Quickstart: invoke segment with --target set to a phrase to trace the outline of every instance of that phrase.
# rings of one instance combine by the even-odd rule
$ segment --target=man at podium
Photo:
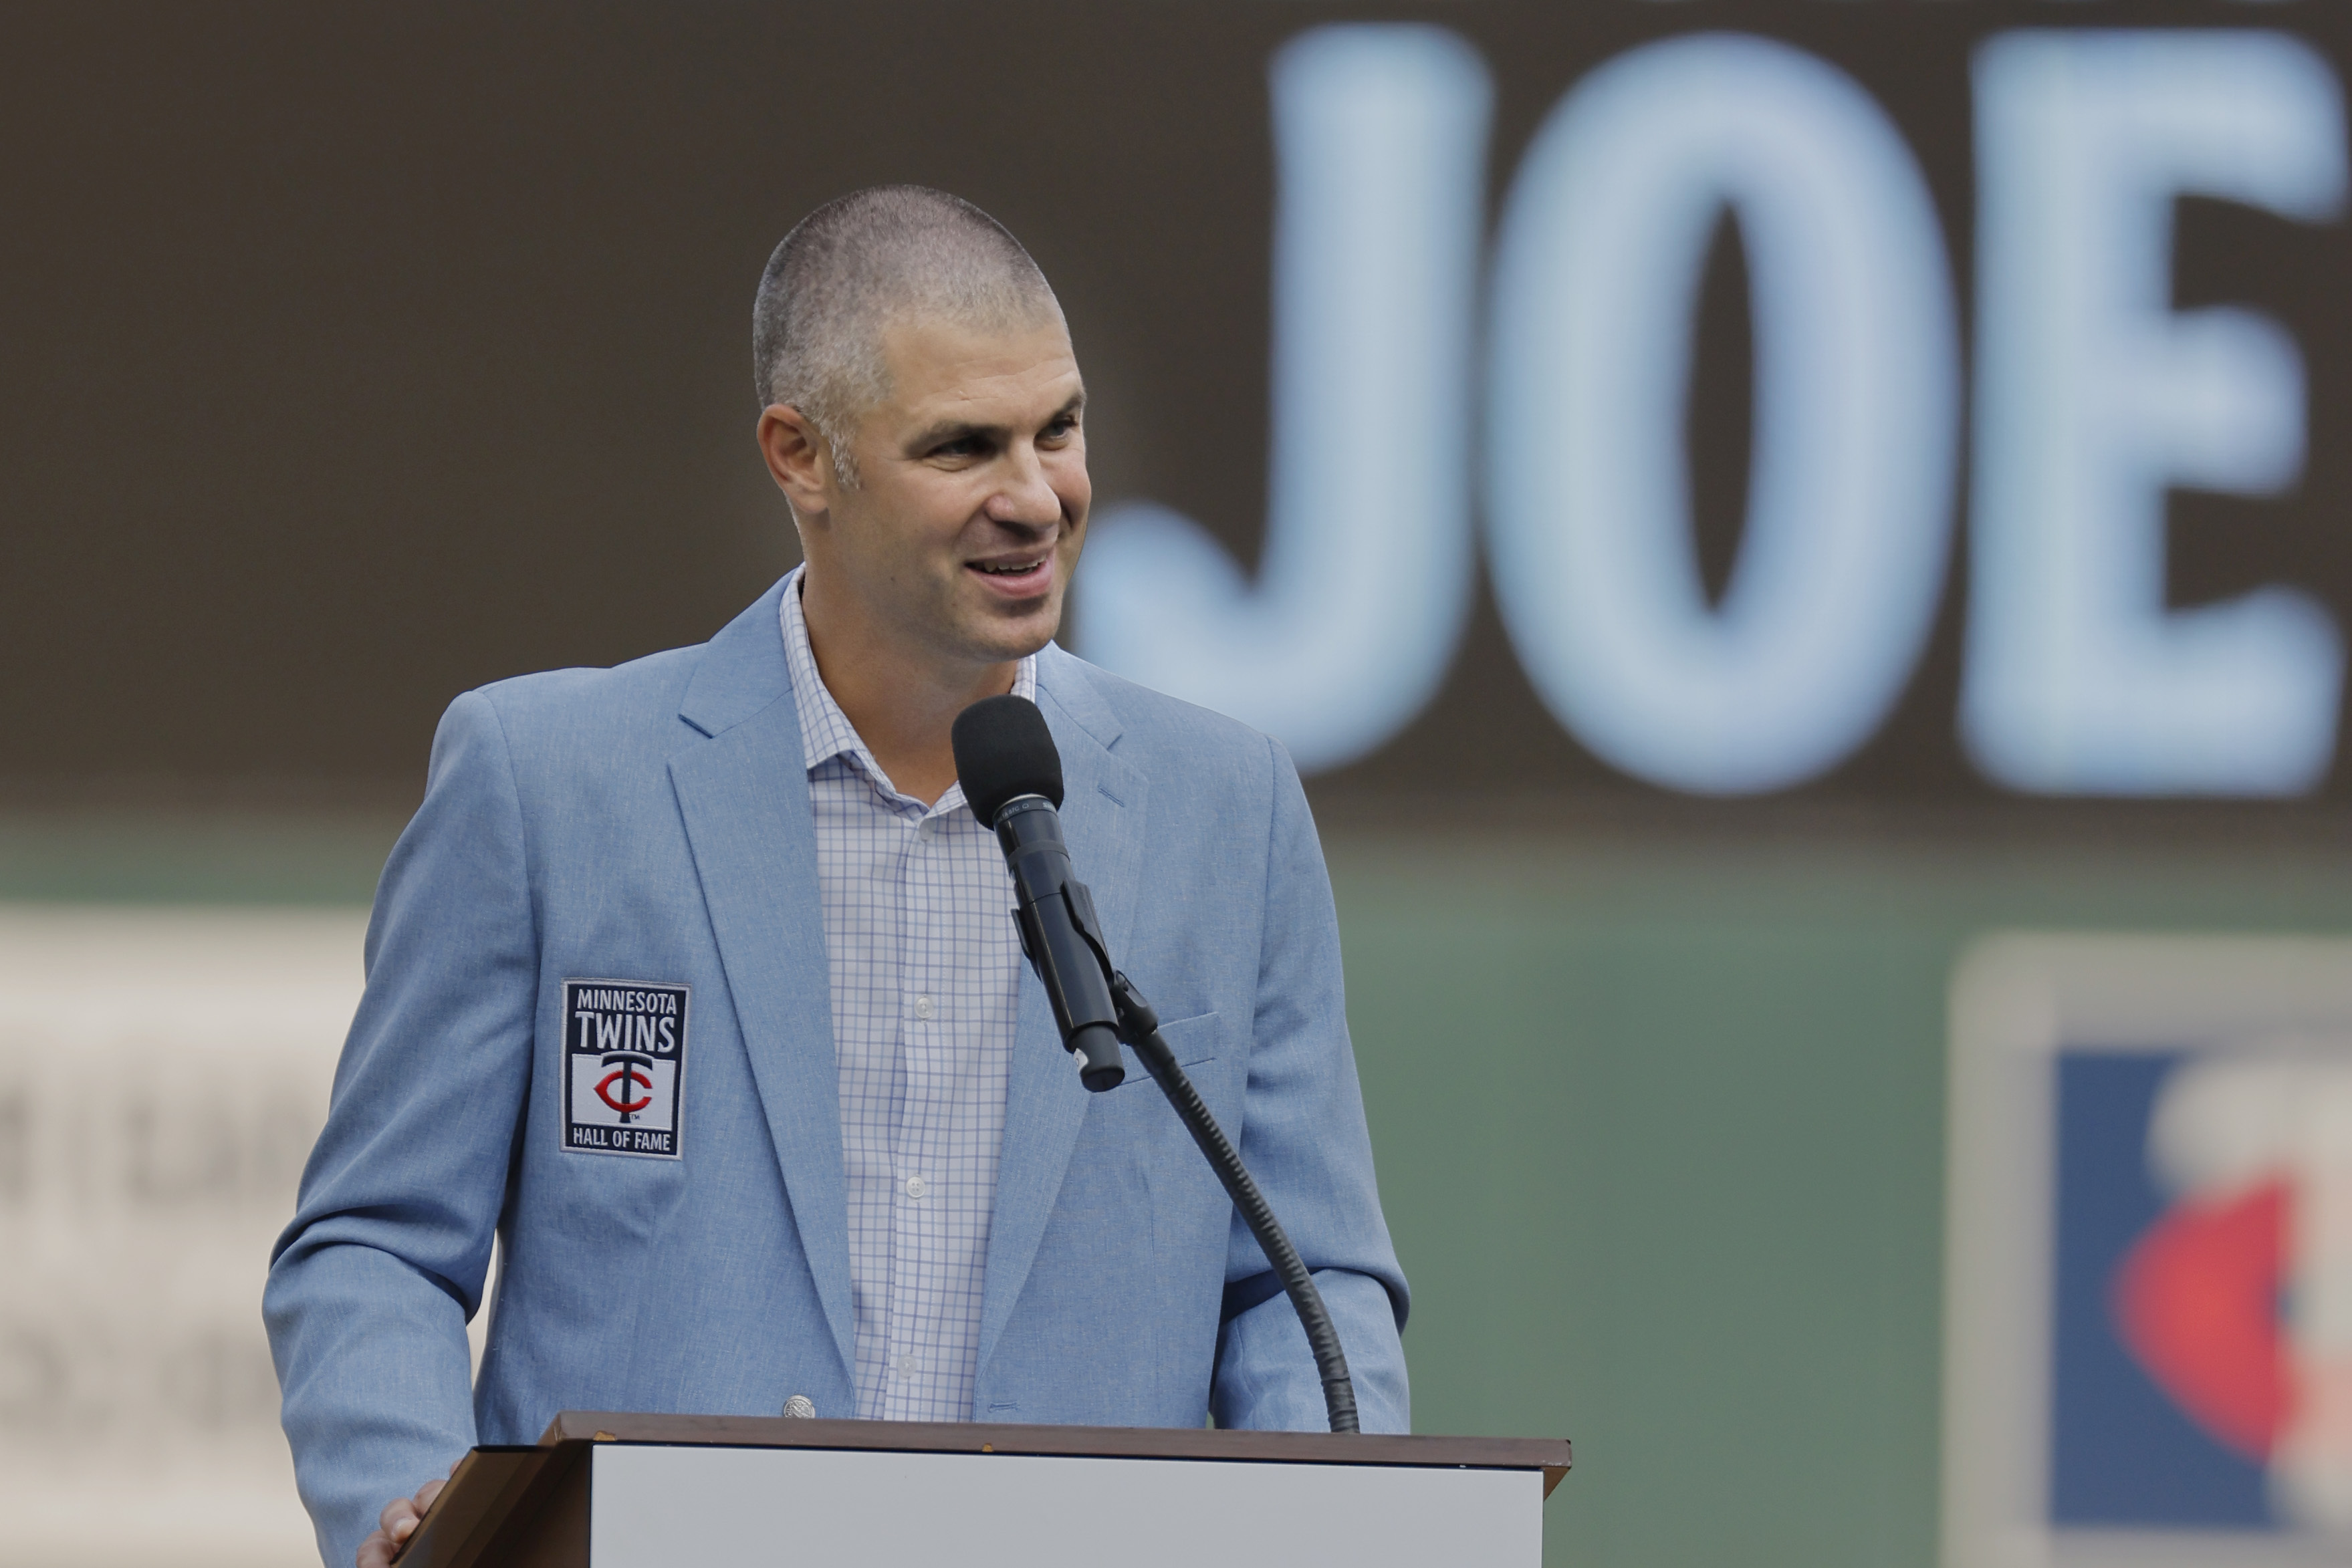
[[[754,309],[760,447],[797,524],[805,563],[700,647],[498,683],[457,698],[436,736],[424,804],[387,862],[367,940],[368,980],[293,1219],[277,1244],[264,1303],[300,1488],[330,1566],[387,1562],[431,1491],[410,1497],[476,1443],[528,1443],[563,1407],[961,1421],[1323,1429],[1316,1364],[1264,1256],[1140,1067],[1107,1093],[1083,1090],[1018,944],[1003,854],[958,789],[950,725],[973,701],[1013,692],[1039,705],[1062,755],[1064,831],[1117,960],[1159,1008],[1163,1035],[1250,1166],[1312,1271],[1346,1346],[1365,1431],[1406,1430],[1405,1287],[1382,1219],[1344,1015],[1337,927],[1319,847],[1297,775],[1281,747],[1234,722],[1121,681],[1052,645],[1088,517],[1083,385],[1058,303],[1027,253],[980,210],[936,191],[887,186],[837,199],[798,225],[768,264]],[[470,1381],[466,1324],[482,1302],[496,1236],[500,1258],[479,1382]]]

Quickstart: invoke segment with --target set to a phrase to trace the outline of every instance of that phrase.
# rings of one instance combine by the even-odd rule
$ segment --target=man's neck
[[[984,665],[946,664],[921,658],[901,642],[872,635],[869,622],[803,589],[803,617],[821,680],[878,766],[899,792],[932,805],[958,779],[950,736],[955,718],[975,701],[1012,691],[1018,661]]]

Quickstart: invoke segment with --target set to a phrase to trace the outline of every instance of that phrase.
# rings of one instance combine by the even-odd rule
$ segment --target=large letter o
[[[1598,756],[1631,774],[1676,789],[1729,796],[1784,789],[1822,775],[1863,745],[1901,694],[1930,629],[1948,554],[1958,402],[1956,329],[1948,261],[1932,201],[1900,133],[1859,84],[1822,61],[1787,46],[1743,35],[1701,35],[1643,47],[1605,64],[1575,87],[1541,126],[1515,180],[1500,229],[1493,300],[1487,512],[1496,595],[1510,634],[1539,694],[1561,722]],[[1700,275],[1715,223],[1728,207],[1748,256],[1755,330],[1755,454],[1742,546],[1722,605],[1708,606],[1692,549],[1684,417]]]

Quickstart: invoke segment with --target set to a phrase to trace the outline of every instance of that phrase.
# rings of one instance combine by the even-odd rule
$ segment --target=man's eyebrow
[[[912,452],[927,451],[936,446],[977,436],[992,436],[1003,434],[1003,426],[956,420],[946,420],[923,428],[909,439],[907,449]]]
[[[924,452],[938,446],[977,436],[992,437],[1003,435],[1006,426],[950,419],[923,428],[908,442],[908,451]],[[1086,393],[1082,387],[1057,409],[1054,417],[1062,418],[1081,412],[1086,401]]]

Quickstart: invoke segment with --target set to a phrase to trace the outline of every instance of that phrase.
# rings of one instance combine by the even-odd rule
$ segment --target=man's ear
[[[761,412],[756,436],[772,476],[799,518],[826,514],[835,479],[829,445],[815,426],[798,409],[778,402]]]

